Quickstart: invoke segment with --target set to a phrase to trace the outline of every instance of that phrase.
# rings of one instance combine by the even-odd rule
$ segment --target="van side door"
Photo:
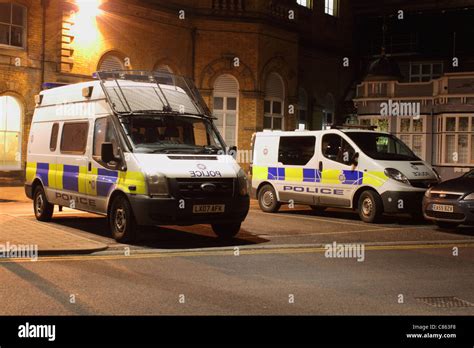
[[[110,116],[98,117],[93,122],[93,129],[91,149],[92,149],[88,164],[87,181],[87,190],[90,201],[94,201],[95,208],[94,211],[104,214],[107,213],[107,203],[110,193],[114,188],[118,181],[119,175],[119,163],[114,162],[108,163],[104,163],[101,158],[101,147],[104,142],[109,142],[113,144],[114,150],[114,154],[119,157],[117,133]]]
[[[334,133],[327,133],[322,136],[321,143],[321,156],[319,160],[318,166],[321,173],[321,185],[319,189],[319,201],[321,205],[347,207],[351,206],[352,197],[355,192],[362,183],[363,178],[363,174],[355,169],[352,165],[356,151],[352,145],[344,138],[340,134]]]
[[[313,162],[315,156],[316,142],[316,136],[312,135],[305,135],[303,136],[281,136],[279,140],[278,155],[278,167],[275,173],[278,177],[277,184],[280,200],[284,202],[294,201],[296,203],[300,203],[312,205],[315,204],[315,185],[320,179]]]
[[[87,160],[87,153],[86,155],[89,126],[89,120],[75,120],[73,121],[65,121],[60,132],[61,136],[59,147],[59,153],[56,157],[55,176],[55,203],[74,209],[90,210],[87,200],[86,182]]]

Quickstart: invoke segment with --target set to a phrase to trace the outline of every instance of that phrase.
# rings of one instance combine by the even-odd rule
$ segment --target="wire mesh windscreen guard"
[[[148,86],[106,86],[105,89],[107,90],[110,100],[115,110],[120,113],[137,111],[140,110],[157,110],[161,111],[167,105],[157,86],[150,85]],[[172,110],[176,112],[183,113],[201,114],[202,113],[195,105],[189,96],[183,91],[176,89],[171,90],[166,86],[162,86],[162,90]]]

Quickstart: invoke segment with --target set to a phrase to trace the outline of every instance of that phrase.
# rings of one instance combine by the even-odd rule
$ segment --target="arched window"
[[[17,99],[11,96],[0,96],[0,170],[17,170],[21,169],[21,131],[22,109],[20,104]]]
[[[301,125],[305,125],[306,127],[308,120],[308,96],[306,92],[303,88],[299,88],[298,99],[298,107],[299,119],[298,124]]]
[[[105,54],[101,59],[99,63],[98,70],[99,71],[120,70],[125,70],[125,66],[124,62],[120,57],[115,54]]]
[[[222,135],[227,145],[232,146],[237,145],[237,133],[238,113],[239,85],[237,80],[231,75],[225,74],[218,77],[214,83],[213,100],[213,114],[217,119],[215,123],[219,131]]]
[[[267,78],[265,88],[264,113],[264,129],[274,129],[281,130],[283,129],[284,101],[284,86],[283,81],[279,74],[275,73],[271,73]]]
[[[0,2],[0,45],[4,45],[23,48],[25,47],[26,25],[26,8],[20,5],[7,2]]]

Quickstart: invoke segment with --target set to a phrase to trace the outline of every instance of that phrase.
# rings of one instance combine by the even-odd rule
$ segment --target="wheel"
[[[315,205],[312,205],[310,206],[312,210],[316,213],[321,213],[325,211],[327,207]]]
[[[440,221],[435,221],[436,225],[440,228],[445,229],[454,229],[458,227],[459,225],[459,223],[452,222]]]
[[[137,227],[131,206],[128,200],[123,196],[117,196],[113,201],[109,213],[109,225],[111,230],[112,236],[116,241],[121,243],[128,242],[135,240]]]
[[[359,199],[358,205],[358,209],[359,215],[362,221],[369,223],[375,223],[379,221],[383,213],[383,204],[382,200],[378,194],[372,191],[364,191],[361,195]]]
[[[54,209],[54,205],[49,203],[47,200],[45,192],[42,186],[37,186],[34,192],[33,203],[34,213],[37,220],[45,222],[50,221],[52,217]]]
[[[226,223],[224,224],[213,224],[211,225],[214,232],[219,238],[224,239],[230,239],[237,235],[240,230],[241,226],[241,223]]]
[[[270,185],[267,184],[260,189],[258,196],[259,205],[262,211],[270,213],[274,213],[278,211],[281,207],[281,203],[279,202],[278,202],[276,194],[274,188]]]

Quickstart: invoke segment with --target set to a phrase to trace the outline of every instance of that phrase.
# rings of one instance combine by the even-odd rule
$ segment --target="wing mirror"
[[[119,162],[120,158],[116,157],[114,153],[113,144],[109,142],[106,142],[101,144],[101,160],[105,163],[115,162]]]

